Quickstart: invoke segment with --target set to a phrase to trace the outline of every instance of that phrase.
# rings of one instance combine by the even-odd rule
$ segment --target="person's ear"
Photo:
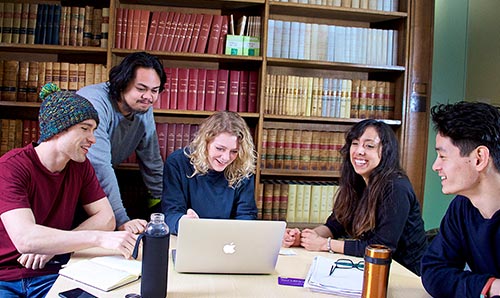
[[[490,158],[490,154],[489,150],[486,146],[480,145],[482,146],[478,146],[475,150],[476,166],[476,168],[479,170],[483,170],[488,165]]]

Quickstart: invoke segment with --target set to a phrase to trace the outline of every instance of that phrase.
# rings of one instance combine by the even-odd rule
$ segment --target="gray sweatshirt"
[[[153,197],[160,198],[162,191],[162,182],[163,164],[160,154],[159,147],[152,107],[144,114],[135,114],[132,120],[125,118],[118,109],[116,104],[109,97],[109,90],[107,82],[83,87],[77,93],[90,101],[98,112],[100,123],[95,133],[96,143],[92,145],[87,156],[95,169],[97,177],[109,200],[115,214],[117,227],[130,220],[123,205],[114,168],[127,158],[135,151],[143,178],[145,184]]]

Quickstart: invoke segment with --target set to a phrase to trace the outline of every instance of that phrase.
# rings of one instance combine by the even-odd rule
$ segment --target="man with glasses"
[[[97,143],[89,150],[88,157],[95,169],[97,177],[111,203],[116,219],[116,227],[120,230],[127,230],[133,233],[141,233],[146,225],[146,220],[140,219],[130,220],[124,207],[121,197],[117,179],[113,168],[117,166],[135,152],[137,157],[144,183],[148,189],[152,198],[158,199],[149,201],[149,206],[158,209],[162,191],[162,183],[163,163],[161,159],[152,106],[158,98],[164,87],[166,76],[162,65],[158,58],[144,52],[138,52],[126,56],[121,63],[110,70],[108,82],[87,86],[76,92],[90,101],[98,112],[100,124],[95,134]]]

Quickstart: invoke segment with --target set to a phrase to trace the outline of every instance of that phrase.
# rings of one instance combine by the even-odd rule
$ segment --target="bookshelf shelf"
[[[191,53],[173,52],[153,51],[149,52],[163,59],[171,59],[181,61],[196,61],[205,62],[228,63],[248,63],[261,64],[263,60],[263,56],[236,56],[217,54],[201,54]],[[136,51],[137,50],[121,49],[113,49],[111,52],[117,56],[125,56]]]
[[[302,170],[275,169],[261,169],[261,176],[268,176],[285,178],[289,179],[295,177],[295,179],[304,179],[309,180],[311,179],[316,180],[320,179],[321,180],[329,180],[336,181],[340,176],[340,171],[324,171]]]
[[[196,8],[203,8],[226,9],[242,9],[259,5],[264,5],[266,1],[264,0],[188,0],[190,1],[182,0],[171,0],[167,2],[169,7]],[[167,6],[166,2],[162,0],[123,0],[119,3],[125,4],[161,6]]]
[[[375,65],[367,65],[348,63],[311,60],[288,59],[284,58],[267,58],[267,64],[270,66],[289,67],[311,69],[336,70],[344,71],[359,72],[377,73],[381,72],[402,73],[405,71],[405,67],[401,66]]]
[[[357,118],[341,118],[319,117],[292,116],[278,115],[264,114],[264,118],[272,121],[293,122],[309,122],[320,123],[333,124],[337,123],[342,124],[347,124],[351,125],[358,122],[362,120]],[[400,120],[383,119],[379,119],[389,125],[396,126],[402,125]]]
[[[92,53],[101,54],[105,56],[107,52],[107,49],[98,47],[82,46],[62,46],[58,45],[26,44],[22,44],[6,43],[2,42],[0,45],[0,51],[7,51],[11,52],[14,51],[28,53],[35,53],[58,54],[79,54]]]
[[[361,22],[368,22],[372,23],[383,22],[407,18],[407,13],[403,12],[399,12],[377,11],[365,9],[353,8],[336,7],[321,5],[302,4],[296,3],[271,1],[269,7],[270,14],[275,15],[281,15],[303,17],[327,19],[337,19]]]

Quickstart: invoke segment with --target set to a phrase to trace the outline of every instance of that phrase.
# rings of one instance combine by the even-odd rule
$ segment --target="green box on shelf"
[[[230,34],[226,35],[226,41],[225,54],[228,55],[243,55],[243,37],[245,36],[233,35],[228,35]]]
[[[243,39],[243,55],[248,56],[259,56],[260,54],[260,38],[258,37],[248,36],[244,36]]]

